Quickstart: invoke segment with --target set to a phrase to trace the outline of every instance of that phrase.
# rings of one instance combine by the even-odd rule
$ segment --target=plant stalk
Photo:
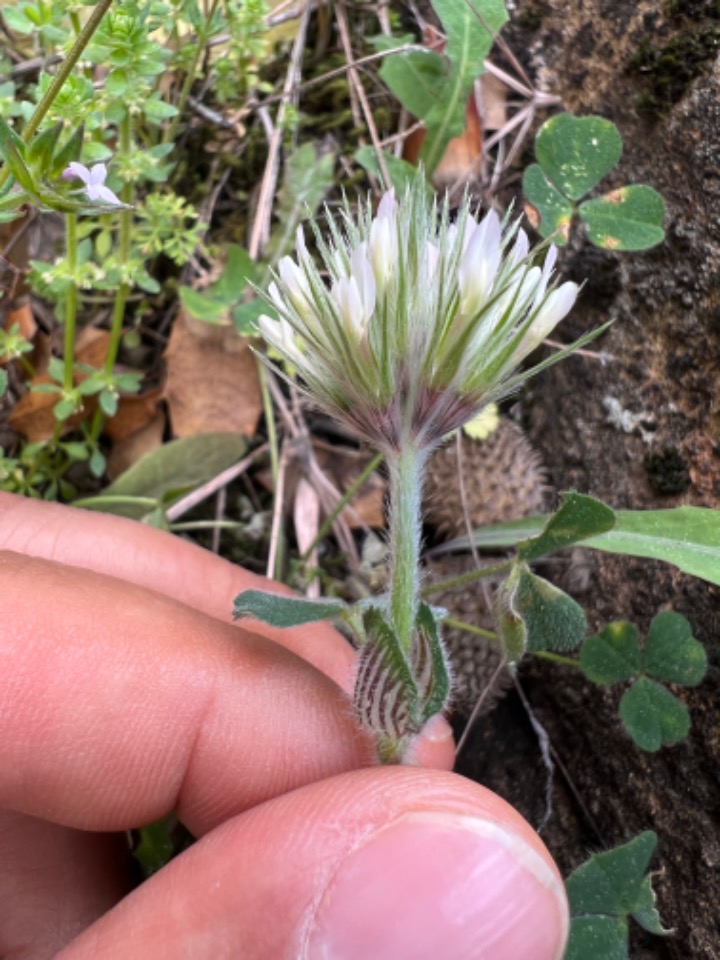
[[[61,62],[56,73],[25,127],[22,134],[23,142],[28,143],[36,132],[53,103],[99,25],[105,14],[111,5],[112,0],[99,0],[85,25],[78,36],[66,58]],[[10,175],[10,171],[6,163],[0,173],[0,188],[6,183]]]
[[[64,325],[64,377],[63,386],[66,391],[72,390],[74,383],[73,375],[77,311],[77,284],[76,280],[77,262],[77,215],[69,212],[66,216],[66,254],[68,274],[71,278],[66,294]]]
[[[421,545],[421,498],[422,478],[427,454],[408,443],[387,456],[390,486],[389,539],[391,562],[390,611],[397,638],[402,649],[409,657],[420,598],[419,568]]]

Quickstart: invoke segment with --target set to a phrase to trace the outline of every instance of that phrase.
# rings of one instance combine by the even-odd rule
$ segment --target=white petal
[[[429,241],[428,241],[426,245],[427,265],[429,278],[432,279],[435,275],[440,256],[438,246]]]
[[[87,194],[90,199],[97,199],[107,204],[116,205],[122,205],[122,201],[107,187],[103,185],[87,186]],[[90,193],[94,194],[92,197]]]
[[[89,173],[89,177],[87,181],[88,185],[95,185],[100,186],[104,184],[107,176],[107,166],[103,163],[97,163],[90,168]]]
[[[567,314],[574,304],[579,289],[578,284],[571,282],[566,282],[549,294],[534,319],[525,337],[518,347],[517,357],[512,359],[517,363],[535,349],[553,330],[557,325]]]
[[[529,241],[526,233],[521,229],[519,229],[515,243],[510,254],[510,258],[513,263],[519,263],[527,257],[529,250]]]
[[[87,167],[80,163],[73,161],[71,161],[63,172],[63,178],[68,179],[75,178],[80,179],[83,183],[88,184],[91,179],[91,174]]]
[[[461,297],[461,312],[468,314],[475,314],[489,294],[501,260],[502,251],[501,247],[502,233],[498,216],[494,211],[490,211],[474,232],[460,263],[458,275]]]
[[[382,197],[377,209],[376,220],[380,220],[385,219],[394,220],[399,205],[395,197],[395,193],[394,188],[390,188]]]
[[[352,277],[355,279],[362,305],[363,325],[367,321],[374,311],[376,299],[376,286],[374,274],[366,255],[367,245],[362,243],[352,252],[350,265]]]

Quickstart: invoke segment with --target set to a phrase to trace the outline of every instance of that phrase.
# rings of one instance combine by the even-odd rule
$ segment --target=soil
[[[611,318],[615,324],[596,346],[613,355],[608,365],[577,356],[549,370],[534,386],[524,405],[529,436],[543,454],[556,489],[586,492],[620,508],[665,508],[684,504],[720,508],[720,213],[720,72],[715,52],[720,31],[720,5],[713,2],[642,0],[517,0],[509,37],[541,89],[561,95],[566,109],[577,115],[600,114],[618,124],[625,147],[620,165],[602,185],[602,191],[630,182],[649,183],[663,195],[668,207],[666,243],[646,254],[602,254],[580,239],[566,251],[561,273],[587,282],[579,305],[561,331],[566,340]],[[553,812],[543,834],[566,874],[595,850],[615,846],[648,828],[658,832],[655,885],[663,923],[674,931],[665,939],[646,937],[635,928],[631,951],[632,960],[719,960],[720,948],[720,728],[718,721],[720,590],[663,564],[577,551],[567,560],[566,585],[587,610],[593,629],[618,618],[632,620],[643,632],[658,610],[671,608],[685,615],[710,655],[709,677],[696,689],[675,690],[691,710],[692,730],[688,740],[650,755],[636,748],[620,727],[615,688],[598,689],[557,666],[537,661],[522,664],[521,683],[567,774],[554,773]],[[480,719],[460,764],[460,770],[502,793],[536,825],[543,818],[547,775],[530,722],[517,694],[511,694],[494,712]]]

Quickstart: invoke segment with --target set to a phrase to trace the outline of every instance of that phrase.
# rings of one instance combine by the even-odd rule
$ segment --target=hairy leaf
[[[688,711],[684,704],[664,687],[647,677],[641,677],[626,691],[621,700],[619,708],[620,716],[628,732],[638,746],[649,752],[657,752],[662,746],[678,742],[686,736],[690,727],[690,720]]]
[[[707,656],[703,645],[692,636],[691,626],[685,617],[672,611],[667,611],[659,614],[653,619],[647,637],[642,656],[643,666],[646,672],[655,679],[687,686],[695,686],[703,680],[707,670]]]
[[[598,116],[578,117],[565,113],[554,117],[544,123],[536,138],[535,145],[536,159],[549,179],[561,193],[573,200],[579,200],[599,182],[617,163],[622,153],[622,142],[619,132],[613,123]]]
[[[579,207],[579,217],[587,226],[589,239],[596,245],[608,250],[631,251],[646,250],[662,242],[665,236],[663,225],[665,214],[665,205],[661,195],[647,185],[634,185],[617,189],[600,198],[588,201]]]
[[[334,619],[343,615],[348,605],[339,599],[327,598],[319,600],[311,600],[258,590],[247,590],[238,595],[234,600],[233,619],[249,617],[279,628],[287,628],[314,622]]]
[[[550,518],[539,536],[518,544],[518,555],[524,560],[529,561],[572,545],[612,529],[615,523],[615,515],[611,508],[600,501],[586,495],[570,492],[562,495],[562,505]]]
[[[586,638],[580,651],[580,665],[587,678],[598,684],[609,684],[631,679],[637,675],[641,667],[641,654],[637,629],[633,624],[625,621],[610,623],[601,633]]]
[[[552,236],[555,243],[560,246],[564,246],[569,237],[571,223],[575,210],[575,205],[554,187],[538,164],[531,164],[523,173],[523,192],[532,209],[526,208],[526,213],[534,228],[544,237]]]

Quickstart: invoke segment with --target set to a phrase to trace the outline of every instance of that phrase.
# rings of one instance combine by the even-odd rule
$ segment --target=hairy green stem
[[[407,443],[398,450],[387,456],[390,486],[390,521],[389,538],[391,565],[390,610],[397,638],[401,648],[406,654],[410,654],[417,613],[420,600],[419,571],[421,543],[421,487],[426,455],[411,443]]]
[[[540,651],[533,651],[534,655],[540,658],[565,666],[571,667],[575,669],[580,669],[580,663],[576,660],[545,650]]]
[[[119,350],[127,300],[131,287],[125,275],[130,257],[132,233],[132,209],[122,209],[119,215],[118,251],[116,261],[120,268],[122,279],[114,297],[109,343],[104,366],[104,371],[108,377],[112,374]],[[127,109],[119,125],[118,157],[122,161],[132,153],[132,117]],[[93,419],[90,436],[93,443],[97,443],[104,421],[104,414],[99,405]],[[125,181],[120,193],[121,200],[128,208],[132,205],[134,187],[132,181]]]
[[[499,638],[496,633],[476,626],[465,621],[446,616],[442,621],[444,626],[452,627],[477,636],[499,643]]]
[[[429,585],[423,589],[422,595],[427,596],[431,594],[460,586],[464,586],[483,578],[508,571],[512,565],[512,560],[507,560],[495,564],[484,566],[479,569]]]
[[[76,281],[77,259],[77,216],[70,212],[65,219],[65,236],[67,271],[70,279],[65,298],[64,334],[63,355],[63,393],[69,393],[74,389],[74,363],[76,328],[77,312],[77,285]],[[63,420],[55,419],[52,444],[57,446],[62,434]]]
[[[71,279],[66,293],[64,325],[64,375],[63,386],[66,391],[72,390],[74,384],[73,375],[76,329],[78,292],[76,279],[77,261],[77,215],[69,212],[66,216],[66,246],[67,272]]]

